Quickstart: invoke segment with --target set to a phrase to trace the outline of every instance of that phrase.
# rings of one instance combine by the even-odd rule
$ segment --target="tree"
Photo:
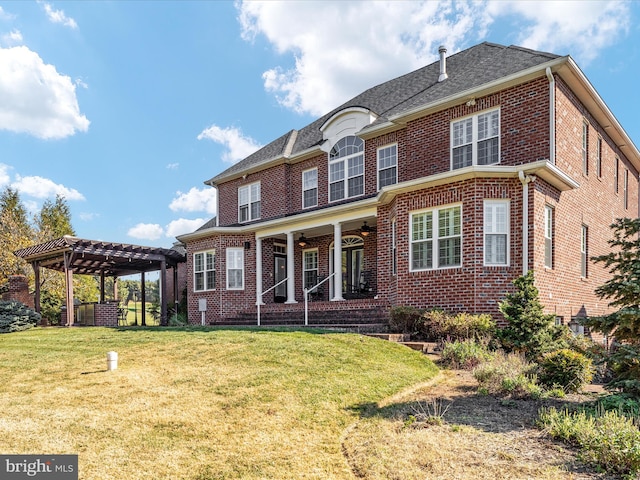
[[[28,247],[33,243],[34,233],[33,229],[28,220],[27,212],[19,197],[18,191],[9,188],[5,188],[0,195],[0,284],[5,283],[10,275],[21,274],[29,276],[33,273],[27,263],[13,254],[15,250]]]
[[[509,325],[499,332],[499,336],[505,350],[524,353],[529,360],[537,360],[545,353],[567,347],[566,339],[569,334],[566,327],[555,325],[555,316],[551,314],[545,314],[538,298],[539,293],[534,284],[533,271],[529,271],[526,275],[516,278],[513,282],[516,291],[505,295],[505,299],[500,303],[499,308]]]
[[[640,397],[640,224],[640,219],[619,218],[612,224],[613,238],[608,242],[612,249],[611,253],[591,258],[595,263],[603,263],[613,276],[595,291],[600,298],[611,300],[608,306],[620,308],[611,314],[586,319],[583,323],[591,329],[608,336],[615,336],[608,362],[614,376],[613,380],[608,386],[612,388],[619,388]]]
[[[76,235],[72,226],[70,209],[64,197],[58,194],[54,202],[50,200],[46,200],[43,204],[41,209],[35,220],[35,223],[38,230],[39,241],[43,242],[61,237],[67,235]]]

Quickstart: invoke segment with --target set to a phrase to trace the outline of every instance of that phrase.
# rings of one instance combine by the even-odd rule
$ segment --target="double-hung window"
[[[585,119],[582,128],[582,152],[583,172],[584,176],[589,174],[588,153],[588,133],[589,129],[588,124]]]
[[[553,222],[554,224],[553,215],[553,207],[546,205],[544,211],[544,266],[548,268],[553,268]]]
[[[338,141],[329,153],[329,201],[331,202],[357,196],[364,194],[364,141],[358,137],[352,136],[347,136]]]
[[[420,212],[411,213],[411,271],[461,266],[461,245],[462,239],[461,206],[453,206]]]
[[[451,127],[451,170],[467,167],[473,165],[491,165],[499,162],[500,138],[500,110],[496,109],[452,122]]]
[[[509,239],[509,201],[505,200],[485,200],[484,205],[484,264],[488,266],[508,265],[509,259],[508,251]]]
[[[244,290],[244,249],[234,247],[232,248],[227,248],[226,255],[227,290]]]
[[[318,252],[317,248],[312,250],[305,250],[303,253],[303,274],[304,288],[308,289],[315,286],[318,282]]]
[[[587,278],[588,274],[588,226],[582,224],[581,233],[581,278]]]
[[[395,217],[391,221],[392,246],[392,275],[397,275],[397,222]]]
[[[208,251],[198,252],[194,253],[194,291],[200,291],[211,290],[215,288],[215,251],[213,250]]]
[[[602,177],[602,146],[603,140],[602,142],[602,137],[598,136],[596,144],[596,173],[599,178]]]
[[[397,145],[395,144],[380,148],[377,151],[378,175],[378,189],[388,185],[397,184]]]
[[[308,208],[318,206],[318,173],[317,168],[307,170],[302,172],[302,180],[303,190],[302,194],[303,208]]]
[[[238,196],[239,214],[238,219],[241,223],[259,219],[261,215],[261,190],[260,181],[252,184],[243,186],[238,188]]]

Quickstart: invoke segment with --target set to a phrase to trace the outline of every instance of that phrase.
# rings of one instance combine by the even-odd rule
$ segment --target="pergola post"
[[[40,268],[39,263],[40,262],[36,261],[31,263],[34,273],[35,290],[34,297],[34,307],[36,312],[41,313],[41,307],[40,284]]]
[[[72,326],[74,323],[74,318],[75,308],[74,304],[73,283],[73,270],[71,266],[72,264],[72,254],[69,252],[64,252],[64,268],[66,288],[66,299],[67,313],[66,326]]]
[[[161,267],[160,282],[159,289],[161,310],[160,313],[160,325],[165,326],[167,325],[167,299],[166,292],[167,288],[166,275],[166,262],[163,258],[161,261]]]
[[[100,298],[99,302],[102,304],[105,303],[105,275],[104,271],[100,271]]]
[[[142,326],[146,326],[146,297],[145,272],[141,272],[141,295],[142,299],[141,308],[142,308],[141,315],[141,324]]]

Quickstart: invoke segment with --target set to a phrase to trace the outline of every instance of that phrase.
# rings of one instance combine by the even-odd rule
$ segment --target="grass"
[[[344,457],[341,443],[345,430],[359,419],[363,405],[373,404],[409,386],[433,378],[437,369],[426,357],[403,346],[356,335],[300,331],[241,329],[159,329],[54,328],[33,330],[0,336],[0,369],[4,375],[0,387],[0,433],[3,454],[79,453],[80,479],[140,479],[342,479],[352,478],[352,473]],[[116,371],[106,372],[106,351],[118,351],[119,365]]]

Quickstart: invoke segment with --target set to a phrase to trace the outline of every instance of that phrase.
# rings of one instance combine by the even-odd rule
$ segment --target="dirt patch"
[[[343,451],[356,477],[370,479],[496,479],[529,479],[614,480],[622,477],[600,473],[579,461],[576,450],[552,439],[534,426],[539,409],[544,406],[569,407],[594,398],[593,395],[568,395],[562,399],[529,400],[501,399],[477,393],[477,383],[470,372],[446,370],[432,383],[388,400],[377,407],[363,406],[361,420],[348,431],[343,442]],[[421,412],[432,413],[435,408],[445,421],[433,424],[414,420]]]

